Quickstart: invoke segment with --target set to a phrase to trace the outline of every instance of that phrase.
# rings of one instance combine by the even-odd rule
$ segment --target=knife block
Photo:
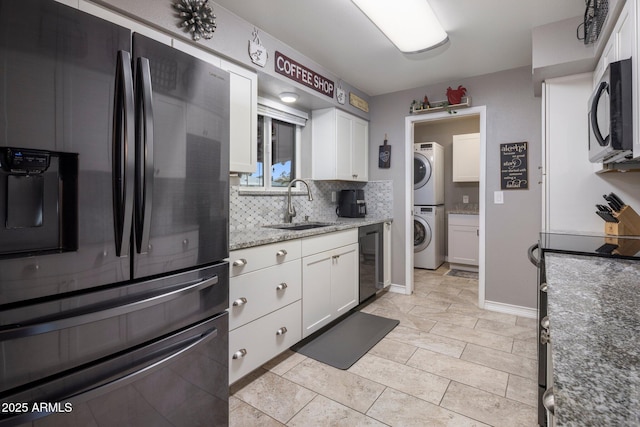
[[[640,236],[640,217],[630,206],[626,205],[618,212],[614,212],[612,215],[620,221],[616,223],[605,222],[605,233],[611,235],[617,235],[621,236],[625,235],[630,236]]]

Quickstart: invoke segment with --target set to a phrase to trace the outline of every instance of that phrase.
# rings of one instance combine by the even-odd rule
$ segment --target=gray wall
[[[480,202],[486,205],[486,249],[485,300],[524,307],[536,308],[536,270],[529,262],[526,255],[527,248],[537,240],[541,225],[541,191],[538,168],[541,164],[540,152],[541,136],[541,99],[534,96],[530,66],[457,81],[453,81],[379,96],[371,98],[370,149],[370,180],[394,180],[394,204],[392,282],[403,286],[406,282],[404,267],[406,257],[414,255],[408,242],[403,241],[405,222],[405,187],[413,184],[404,180],[404,163],[402,154],[405,137],[404,132],[405,121],[412,99],[421,99],[425,94],[432,100],[444,99],[447,86],[465,85],[474,106],[486,105],[487,121],[486,200]],[[503,205],[493,205],[493,192],[500,190],[499,143],[529,141],[529,189],[505,191]],[[377,164],[377,148],[382,142],[386,133],[392,148],[392,169],[378,169]]]
[[[285,82],[290,91],[296,92],[302,96],[297,105],[301,105],[303,100],[308,101],[308,109],[335,106],[365,119],[369,119],[369,114],[352,106],[347,102],[343,105],[338,104],[336,98],[331,99],[305,86],[278,74],[274,68],[275,51],[277,50],[307,67],[333,81],[336,86],[341,85],[348,95],[352,92],[369,102],[369,96],[347,82],[343,81],[333,73],[267,33],[258,28],[261,42],[268,51],[268,59],[264,68],[254,65],[249,58],[248,43],[256,27],[211,0],[210,3],[216,16],[217,27],[212,38],[208,40],[202,39],[196,42],[192,40],[190,34],[178,26],[181,22],[172,1],[142,0],[88,0],[153,27],[175,38],[209,51],[218,56],[227,58],[250,69],[257,70],[259,77],[259,86],[265,87],[274,79]],[[72,4],[76,2],[68,0]],[[315,100],[319,100],[316,105]]]

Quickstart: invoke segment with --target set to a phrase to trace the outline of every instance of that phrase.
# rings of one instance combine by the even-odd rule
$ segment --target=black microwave
[[[632,83],[632,65],[631,58],[610,63],[604,73],[589,101],[589,111],[588,115],[589,127],[589,160],[594,163],[600,162],[607,163],[624,161],[632,158],[633,140]]]

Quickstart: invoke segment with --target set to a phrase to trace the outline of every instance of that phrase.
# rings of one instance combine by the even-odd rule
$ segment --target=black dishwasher
[[[359,227],[359,304],[373,296],[384,287],[383,270],[383,223],[373,224]]]

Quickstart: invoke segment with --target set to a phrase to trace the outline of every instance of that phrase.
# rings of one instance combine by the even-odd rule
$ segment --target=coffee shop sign
[[[331,98],[334,98],[334,82],[317,73],[294,60],[277,51],[275,53],[275,71],[280,74],[285,76],[297,82],[321,93]]]

